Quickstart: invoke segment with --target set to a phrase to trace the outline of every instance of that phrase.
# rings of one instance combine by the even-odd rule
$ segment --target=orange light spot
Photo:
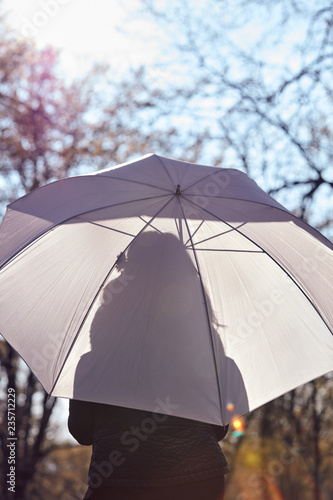
[[[245,421],[243,417],[237,417],[231,422],[233,429],[239,432],[243,432],[245,429]]]

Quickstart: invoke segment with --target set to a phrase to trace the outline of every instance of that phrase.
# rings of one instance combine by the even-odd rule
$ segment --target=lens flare
[[[234,430],[233,434],[236,436],[240,436],[244,434],[245,428],[245,422],[244,418],[240,416],[236,416],[232,421],[231,424]]]
[[[231,412],[233,412],[235,407],[236,406],[232,403],[228,403],[226,406],[227,410]]]

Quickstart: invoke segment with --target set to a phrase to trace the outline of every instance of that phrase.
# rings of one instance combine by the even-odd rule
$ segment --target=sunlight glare
[[[149,64],[156,60],[156,55],[160,49],[160,41],[155,37],[153,24],[147,21],[135,19],[134,14],[139,7],[139,0],[131,0],[125,3],[114,0],[109,1],[101,0],[55,0],[3,0],[2,6],[7,15],[8,24],[15,29],[19,37],[34,39],[39,48],[50,45],[61,50],[63,54],[65,63],[72,73],[84,71],[84,66],[99,61],[109,63],[120,71],[124,71],[130,66],[136,66],[140,64]],[[151,41],[148,51],[147,37]]]

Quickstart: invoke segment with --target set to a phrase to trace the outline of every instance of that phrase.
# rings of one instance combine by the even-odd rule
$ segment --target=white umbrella
[[[167,413],[225,426],[236,414],[241,415],[333,369],[332,303],[333,291],[333,245],[319,233],[293,215],[264,192],[241,171],[197,165],[149,154],[138,160],[112,168],[51,183],[10,204],[0,229],[0,332],[27,363],[51,395]]]

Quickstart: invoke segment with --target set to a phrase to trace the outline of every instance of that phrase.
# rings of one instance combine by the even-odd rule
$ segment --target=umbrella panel
[[[289,213],[240,172],[187,164],[153,155],[122,167],[53,183],[11,204],[1,227],[1,254],[0,309],[2,333],[32,368],[47,390],[56,395],[155,410],[157,398],[171,399],[177,415],[215,423],[227,423],[232,417],[226,406],[233,402],[235,413],[242,414],[332,369],[333,340],[329,327],[333,322],[331,303],[333,281],[332,246],[324,237]],[[179,183],[181,195],[174,194]]]

